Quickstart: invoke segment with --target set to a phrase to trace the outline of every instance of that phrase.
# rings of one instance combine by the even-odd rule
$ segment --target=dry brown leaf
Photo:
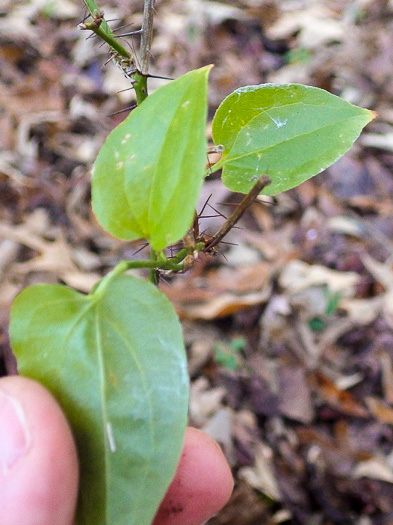
[[[393,425],[393,408],[389,406],[382,400],[372,396],[365,396],[364,400],[368,408],[375,418],[376,418],[380,421],[386,424]]]
[[[232,439],[233,431],[233,423],[234,413],[232,409],[228,407],[223,407],[218,410],[205,424],[201,429],[203,431],[222,445],[226,457],[230,464],[235,464],[235,452]]]
[[[316,376],[318,392],[321,396],[329,405],[343,413],[356,417],[365,418],[369,417],[368,411],[361,405],[357,402],[352,394],[339,388],[335,383],[319,372]]]
[[[255,464],[253,467],[243,467],[239,472],[239,478],[244,480],[254,488],[267,495],[275,501],[280,501],[281,497],[272,461],[273,457],[273,452],[271,448],[260,441],[256,447]]]
[[[376,455],[374,457],[368,460],[360,462],[357,464],[352,473],[354,478],[360,478],[365,477],[378,480],[384,481],[389,483],[393,483],[393,469],[389,465],[384,457]]]
[[[310,49],[315,49],[328,42],[333,41],[341,41],[345,35],[344,21],[335,20],[335,13],[325,5],[318,3],[310,5],[307,9],[291,10],[281,16],[268,30],[269,37],[273,39],[283,38],[287,38],[299,32],[298,41],[300,46]]]
[[[270,297],[271,289],[270,281],[272,274],[272,266],[265,263],[257,263],[252,265],[245,265],[234,268],[221,267],[218,271],[209,272],[203,279],[191,275],[181,280],[176,280],[173,286],[163,285],[161,289],[174,303],[179,315],[186,319],[203,319],[207,320],[226,317],[253,305],[264,303]]]
[[[283,270],[279,279],[280,285],[290,293],[293,294],[312,286],[316,286],[327,285],[332,294],[336,292],[344,296],[349,297],[353,296],[355,292],[355,286],[360,280],[360,276],[354,272],[344,272],[338,271],[319,265],[312,265],[300,260],[292,260]]]
[[[393,270],[388,264],[380,262],[367,253],[363,253],[362,256],[362,261],[364,265],[374,278],[388,290],[393,288]]]
[[[226,389],[222,387],[210,388],[209,382],[205,377],[201,377],[191,385],[190,398],[190,417],[194,425],[201,426],[206,424],[210,417],[212,417],[221,407],[223,399],[226,393]]]
[[[304,368],[296,367],[286,367],[284,366],[279,369],[279,408],[281,413],[288,418],[305,423],[310,423],[314,417],[314,410],[311,395]]]
[[[386,350],[381,350],[379,358],[380,364],[381,364],[382,382],[384,398],[388,404],[393,404],[393,365],[391,357]]]
[[[224,294],[214,299],[210,300],[207,304],[195,305],[189,305],[179,310],[179,315],[180,315],[188,319],[200,319],[209,320],[219,318],[223,318],[232,315],[237,312],[254,305],[264,303],[270,295],[270,289],[267,289],[262,292],[243,295],[239,296],[234,294]]]
[[[391,152],[393,151],[393,132],[389,132],[384,134],[368,133],[362,134],[360,139],[361,143],[365,146],[376,148]]]
[[[349,318],[354,324],[366,326],[374,322],[381,311],[384,301],[383,297],[373,297],[369,299],[344,299],[340,300],[340,309],[344,310]]]

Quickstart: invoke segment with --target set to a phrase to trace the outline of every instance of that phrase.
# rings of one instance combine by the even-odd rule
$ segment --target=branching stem
[[[147,268],[156,272],[159,270],[178,272],[182,271],[186,269],[186,257],[195,252],[202,251],[205,245],[204,243],[199,243],[191,247],[186,247],[179,251],[177,255],[170,259],[164,258],[160,259],[142,260],[124,260],[120,262],[94,287],[90,293],[90,295],[96,295],[101,293],[113,279],[128,270],[133,269]],[[156,256],[155,251],[152,257]],[[156,284],[155,279],[153,284]]]
[[[247,209],[254,201],[262,190],[264,188],[271,183],[271,179],[265,175],[261,175],[257,181],[251,189],[245,196],[240,203],[222,226],[206,244],[203,251],[210,251],[221,242],[221,241],[235,225],[239,220]]]

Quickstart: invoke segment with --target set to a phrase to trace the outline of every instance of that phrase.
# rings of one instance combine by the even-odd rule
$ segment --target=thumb
[[[77,496],[77,456],[71,432],[62,411],[47,390],[37,383],[26,378],[15,376],[0,378],[0,524],[5,525],[71,525],[73,518]]]

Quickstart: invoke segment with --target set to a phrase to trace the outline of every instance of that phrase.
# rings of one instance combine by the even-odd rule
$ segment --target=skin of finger
[[[0,471],[0,525],[71,525],[76,505],[78,484],[78,469],[77,456],[73,438],[67,421],[56,401],[46,389],[32,380],[18,376],[0,378],[0,389],[19,403],[25,415],[29,439],[28,451],[5,473]]]
[[[176,474],[160,507],[153,525],[201,525],[219,511],[226,504],[230,497],[233,489],[233,480],[230,468],[220,448],[216,442],[204,433],[190,427],[186,433],[184,446]]]

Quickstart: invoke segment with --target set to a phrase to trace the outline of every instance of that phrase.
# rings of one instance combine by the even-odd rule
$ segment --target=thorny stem
[[[141,71],[142,75],[148,75],[148,71],[150,62],[151,52],[151,46],[153,33],[153,29],[154,7],[155,0],[144,0],[144,9],[142,27],[141,43],[140,48],[140,53]]]
[[[264,188],[271,183],[271,179],[265,175],[261,175],[257,181],[251,189],[245,196],[240,203],[222,226],[206,244],[203,251],[209,251],[221,242],[221,241],[235,225],[239,220],[247,209],[254,201],[262,190]]]
[[[136,96],[138,106],[145,100],[148,95],[147,86],[148,71],[150,59],[150,52],[152,39],[153,29],[154,0],[144,0],[144,7],[143,22],[141,31],[141,71],[135,70],[129,74],[132,80]],[[94,13],[92,22],[79,24],[80,29],[85,30],[90,30],[107,43],[118,56],[123,58],[130,66],[133,62],[133,57],[119,42],[116,37],[112,34],[110,29],[106,30],[101,26],[104,21],[103,13]]]
[[[185,247],[177,253],[175,257],[168,259],[163,255],[160,259],[160,254],[152,249],[152,258],[149,260],[128,261],[124,260],[117,264],[114,269],[105,276],[92,290],[89,295],[96,295],[104,290],[115,277],[131,269],[146,268],[150,268],[149,279],[153,284],[157,285],[158,281],[158,274],[159,270],[164,270],[178,272],[188,269],[188,261],[189,257],[193,259],[198,252],[209,252],[220,242],[235,225],[247,209],[254,201],[262,190],[264,188],[271,183],[271,179],[265,175],[261,175],[249,192],[242,200],[224,224],[208,242],[200,242]]]
[[[93,21],[89,23],[83,23],[79,25],[79,28],[83,30],[89,30],[93,31],[96,35],[106,42],[117,54],[129,60],[132,58],[130,54],[119,42],[115,37],[103,29],[101,26],[103,19],[102,13],[98,13],[93,19]]]
[[[155,271],[160,270],[164,270],[178,272],[186,269],[187,256],[191,255],[195,251],[200,251],[205,247],[204,243],[197,243],[195,246],[183,248],[176,256],[170,259],[163,258],[162,260],[157,259],[132,261],[124,260],[120,262],[95,286],[94,286],[89,295],[96,296],[104,291],[105,289],[114,278],[131,269],[149,268]]]

